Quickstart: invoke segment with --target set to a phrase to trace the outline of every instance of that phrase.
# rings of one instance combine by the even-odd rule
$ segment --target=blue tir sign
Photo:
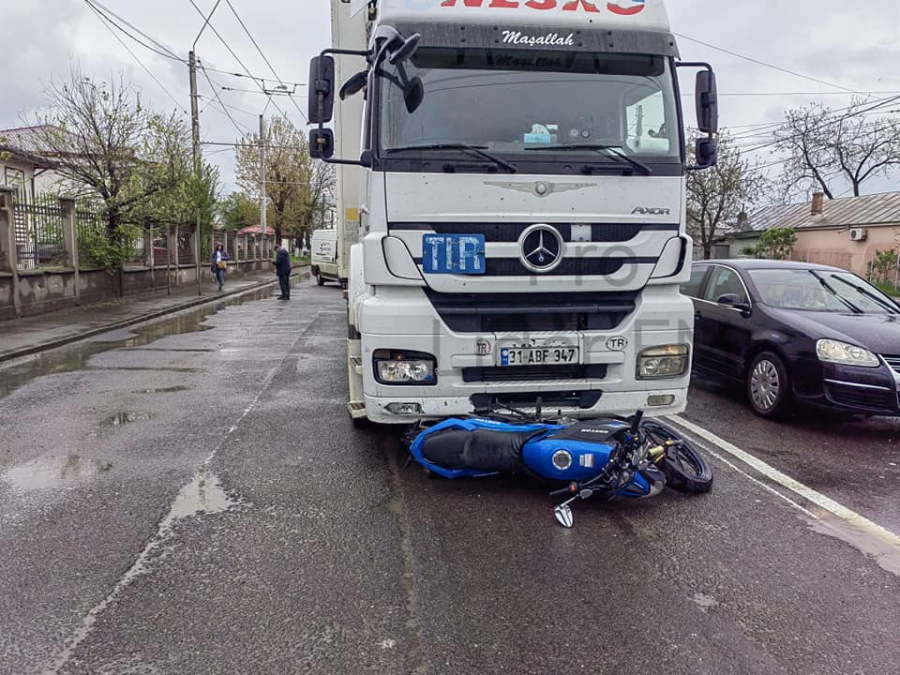
[[[428,234],[423,236],[423,267],[426,274],[445,274],[482,275],[486,273],[485,260],[485,236],[481,234],[471,235],[444,235]]]

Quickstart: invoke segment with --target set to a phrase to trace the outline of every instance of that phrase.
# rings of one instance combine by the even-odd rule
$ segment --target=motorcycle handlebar
[[[579,486],[575,483],[571,483],[567,487],[550,493],[550,497],[557,498],[555,497],[572,496],[577,495],[580,490]]]

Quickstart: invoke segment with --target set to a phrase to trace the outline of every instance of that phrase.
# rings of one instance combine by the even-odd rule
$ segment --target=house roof
[[[241,235],[246,234],[259,234],[262,227],[260,223],[256,225],[247,227],[238,230],[237,234]],[[275,235],[275,229],[267,226],[267,234],[271,235]]]
[[[790,227],[796,230],[809,229],[872,227],[885,225],[892,226],[900,226],[900,191],[872,195],[831,200],[824,200],[822,215],[812,215],[812,202],[787,205],[775,205],[762,208],[751,214],[745,227],[730,234],[735,237],[742,238],[753,237],[773,227]]]

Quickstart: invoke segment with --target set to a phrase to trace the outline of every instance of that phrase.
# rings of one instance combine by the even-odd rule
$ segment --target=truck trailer
[[[338,167],[338,252],[348,305],[349,410],[354,419],[392,425],[507,408],[548,411],[579,419],[646,409],[660,416],[684,410],[690,376],[694,309],[679,287],[689,279],[692,243],[686,228],[686,174],[715,165],[717,120],[716,79],[708,63],[682,63],[662,0],[332,0],[332,45],[310,64],[310,154]],[[696,126],[700,133],[689,149],[677,74],[680,68],[696,69]]]

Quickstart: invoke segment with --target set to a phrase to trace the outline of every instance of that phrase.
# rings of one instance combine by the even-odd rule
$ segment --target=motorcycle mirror
[[[555,507],[555,517],[560,524],[567,529],[572,528],[574,523],[573,516],[570,506],[567,504],[563,504]]]

